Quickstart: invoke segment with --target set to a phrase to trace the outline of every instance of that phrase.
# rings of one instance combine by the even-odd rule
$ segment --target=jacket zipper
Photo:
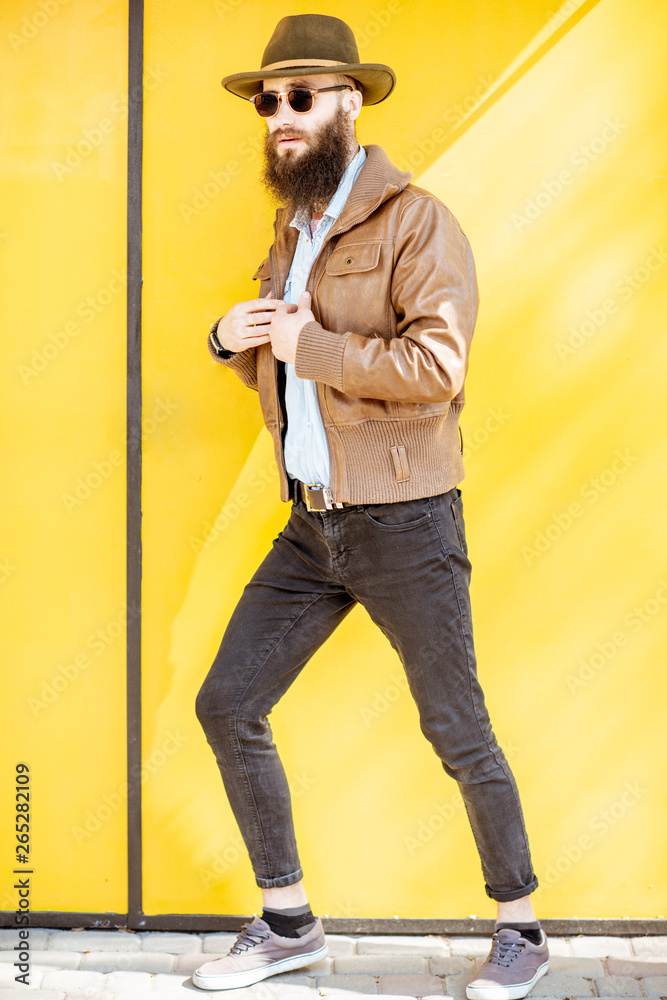
[[[313,294],[314,288],[311,280],[315,266],[319,261],[324,249],[333,235],[340,236],[364,222],[385,200],[384,191],[381,200],[372,207],[362,216],[354,221],[344,228],[335,233],[329,232],[326,237],[318,254],[311,267],[306,285],[306,290]],[[327,433],[323,418],[322,420],[330,462],[330,486],[332,494],[337,501],[338,495],[339,477],[336,472],[333,451]],[[316,394],[321,418],[324,407],[328,413],[324,399],[324,390],[320,388],[320,384],[316,382]]]
[[[278,433],[280,464],[279,469],[283,478],[283,482],[289,496],[289,481],[284,460],[283,433],[283,428],[284,424],[282,410],[280,403],[278,381],[278,361],[273,355],[273,365],[274,387]],[[273,259],[273,247],[269,248],[269,259],[271,282],[272,298],[277,298],[275,283]]]
[[[314,269],[321,257],[324,249],[330,241],[333,235],[340,236],[363,222],[386,200],[384,190],[381,199],[377,202],[364,214],[336,233],[330,231],[327,235],[317,256],[311,266],[305,290],[313,292],[313,284],[312,277]],[[274,387],[278,432],[278,437],[280,444],[280,469],[289,494],[289,480],[284,460],[283,430],[282,411],[280,404],[278,385],[278,361],[273,357]],[[335,465],[334,454],[323,418],[322,421],[330,462],[330,486],[333,496],[337,496],[339,477]],[[278,298],[275,282],[273,255],[273,245],[269,250],[269,260],[271,280],[272,298]],[[328,412],[319,385],[316,381],[316,395],[321,419],[323,408]]]

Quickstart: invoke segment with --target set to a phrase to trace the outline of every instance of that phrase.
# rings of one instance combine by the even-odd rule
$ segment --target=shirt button
[[[308,428],[309,427],[311,426],[311,422],[309,420],[307,423]]]

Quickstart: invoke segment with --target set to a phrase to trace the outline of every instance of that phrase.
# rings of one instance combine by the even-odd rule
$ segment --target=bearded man
[[[246,987],[276,973],[306,967],[327,954],[322,925],[309,908],[294,834],[289,789],[266,718],[300,671],[358,601],[401,657],[424,732],[446,770],[459,784],[480,856],[488,895],[498,902],[498,921],[489,958],[468,988],[468,998],[508,1000],[525,996],[548,967],[546,937],[534,915],[529,896],[536,887],[516,784],[491,728],[476,672],[469,595],[469,571],[459,483],[463,476],[458,430],[469,351],[477,310],[475,269],[470,247],[455,218],[435,196],[411,184],[411,175],[395,168],[379,146],[359,147],[354,126],[361,109],[388,97],[396,80],[389,66],[360,63],[352,29],[335,17],[310,14],[282,18],[267,46],[260,71],[233,74],[222,81],[227,91],[250,100],[267,125],[264,181],[283,206],[277,212],[273,247],[257,272],[259,297],[232,305],[208,334],[211,355],[257,391],[265,422],[273,437],[283,500],[293,502],[288,523],[246,587],[225,632],[217,657],[197,697],[197,714],[213,750],[264,901],[262,916],[245,925],[229,955],[203,964],[192,981],[206,991]]]

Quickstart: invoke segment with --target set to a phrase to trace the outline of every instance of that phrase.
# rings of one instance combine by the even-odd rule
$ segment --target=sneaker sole
[[[537,971],[533,978],[529,981],[524,983],[505,986],[500,985],[475,987],[472,983],[466,989],[466,997],[470,1000],[522,1000],[539,980],[548,972],[549,964],[548,959]]]
[[[328,949],[326,944],[313,952],[279,960],[261,968],[232,974],[216,975],[199,975],[197,971],[193,972],[192,980],[194,985],[205,990],[222,990],[240,988],[250,986],[274,975],[298,969],[315,963],[326,957]]]

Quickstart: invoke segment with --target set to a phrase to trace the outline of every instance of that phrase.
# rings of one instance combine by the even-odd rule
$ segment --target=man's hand
[[[221,346],[227,350],[238,352],[267,343],[271,340],[269,335],[270,325],[276,309],[280,307],[286,310],[286,305],[280,300],[272,300],[270,292],[267,298],[250,300],[237,303],[223,316],[218,325],[217,336]]]
[[[272,315],[269,327],[269,333],[272,351],[275,357],[279,360],[293,364],[295,363],[296,351],[298,336],[303,326],[315,319],[310,307],[311,297],[309,292],[303,292],[299,298],[298,306],[282,303],[276,303],[276,308]]]

